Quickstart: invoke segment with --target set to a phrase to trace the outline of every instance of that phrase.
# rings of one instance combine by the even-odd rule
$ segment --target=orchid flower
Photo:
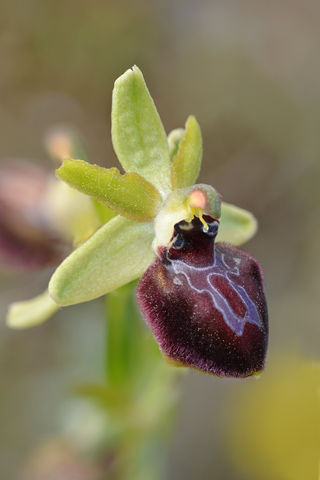
[[[196,184],[200,170],[203,152],[201,131],[195,116],[189,116],[184,127],[174,130],[167,136],[140,69],[136,66],[124,73],[115,83],[112,102],[112,139],[115,152],[125,173],[121,174],[117,168],[106,169],[77,159],[66,158],[56,174],[60,180],[103,205],[116,214],[64,260],[56,270],[50,281],[48,293],[43,294],[48,306],[65,306],[92,300],[142,276],[138,286],[138,304],[166,359],[176,365],[184,365],[219,376],[245,377],[259,372],[263,369],[266,353],[268,332],[266,303],[261,269],[255,259],[237,247],[255,235],[258,223],[250,212],[221,201],[221,197],[211,185]],[[11,323],[19,326],[18,316],[33,305],[15,304],[11,312]],[[41,313],[41,299],[37,305]]]

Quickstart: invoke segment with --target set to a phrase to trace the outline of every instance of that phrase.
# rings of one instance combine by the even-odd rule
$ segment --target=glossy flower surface
[[[207,227],[196,217],[190,223],[183,221],[175,225],[174,234],[168,246],[159,248],[157,258],[148,268],[140,280],[137,291],[139,306],[163,353],[171,361],[219,376],[244,377],[251,375],[263,369],[267,346],[268,330],[267,309],[261,269],[255,259],[237,247],[222,243],[215,243],[219,223],[215,219],[204,216]]]

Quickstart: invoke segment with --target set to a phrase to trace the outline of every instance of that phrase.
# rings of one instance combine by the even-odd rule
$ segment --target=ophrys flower
[[[112,139],[115,151],[124,170],[124,176],[116,168],[106,169],[80,160],[66,159],[57,171],[57,176],[68,184],[114,211],[118,214],[105,224],[88,240],[63,261],[54,274],[49,285],[50,295],[57,304],[63,306],[87,301],[107,293],[143,275],[139,288],[139,303],[164,354],[175,361],[218,375],[233,376],[247,376],[263,369],[267,343],[267,313],[261,271],[256,261],[236,247],[215,243],[215,239],[239,245],[249,239],[256,232],[256,221],[249,212],[222,202],[219,195],[212,186],[196,183],[202,161],[202,140],[200,128],[194,116],[189,116],[184,129],[176,129],[167,136],[139,68],[133,67],[116,81],[113,93],[112,118]],[[192,354],[190,344],[195,348]]]

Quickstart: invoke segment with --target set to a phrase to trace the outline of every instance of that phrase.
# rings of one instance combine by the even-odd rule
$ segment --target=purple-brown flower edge
[[[173,363],[186,366],[221,377],[246,377],[263,371],[266,356],[268,339],[268,317],[262,272],[258,262],[246,252],[232,245],[221,243],[215,243],[219,222],[205,215],[208,231],[196,216],[190,223],[183,221],[175,225],[173,236],[168,246],[158,248],[156,259],[148,268],[140,280],[137,290],[137,298],[140,309],[158,344],[163,355]]]

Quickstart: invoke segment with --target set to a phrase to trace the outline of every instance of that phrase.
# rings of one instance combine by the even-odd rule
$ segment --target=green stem
[[[166,449],[164,445],[173,422],[173,411],[177,401],[177,377],[180,369],[168,366],[161,356],[157,345],[142,319],[136,305],[134,293],[136,282],[133,282],[107,295],[106,350],[105,362],[106,380],[106,388],[114,400],[106,406],[107,412],[112,424],[111,429],[115,434],[109,445],[110,450],[116,453],[115,471],[113,476],[107,477],[118,480],[160,480],[162,476],[163,455]]]
[[[137,282],[132,282],[108,294],[107,299],[106,353],[105,369],[108,386],[119,388],[128,387],[132,384],[132,380],[139,365],[140,355],[139,349],[143,335],[143,325],[135,304],[134,291]]]

